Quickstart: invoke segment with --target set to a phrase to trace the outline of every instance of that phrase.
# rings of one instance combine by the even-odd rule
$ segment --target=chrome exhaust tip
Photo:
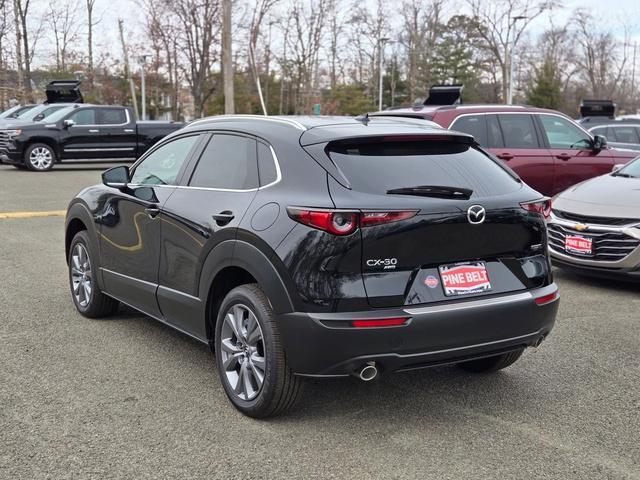
[[[356,376],[362,381],[365,382],[371,381],[376,378],[378,374],[378,370],[376,367],[374,361],[363,366],[357,374]]]

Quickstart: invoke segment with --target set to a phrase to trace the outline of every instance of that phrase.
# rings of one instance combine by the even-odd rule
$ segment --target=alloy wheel
[[[29,157],[29,162],[35,169],[40,170],[45,170],[50,167],[53,162],[53,157],[52,152],[48,149],[44,147],[36,147],[30,152]]]
[[[247,306],[240,304],[234,304],[225,314],[220,337],[222,366],[228,384],[236,396],[242,400],[249,401],[254,399],[259,393],[264,382],[266,363],[266,357],[262,330],[255,314]]]
[[[73,294],[77,304],[83,308],[87,307],[91,299],[92,287],[92,274],[90,260],[85,246],[81,243],[77,243],[73,249],[71,257],[71,274]]]

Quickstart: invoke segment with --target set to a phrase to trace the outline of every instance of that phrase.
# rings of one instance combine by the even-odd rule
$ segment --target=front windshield
[[[29,120],[27,121],[33,120],[33,118],[45,110],[48,106],[46,105],[39,105],[32,108],[22,112],[18,114],[16,118],[20,119],[21,120]]]
[[[614,175],[619,176],[631,177],[636,178],[640,178],[640,157],[637,158],[628,163],[628,164],[616,172],[614,172]]]
[[[0,118],[13,118],[17,117],[17,114],[25,113],[33,108],[33,106],[29,106],[17,105],[5,111],[0,114]]]
[[[65,117],[74,110],[75,107],[68,106],[70,107],[65,107],[50,114],[45,119],[47,123],[54,123],[64,118]]]

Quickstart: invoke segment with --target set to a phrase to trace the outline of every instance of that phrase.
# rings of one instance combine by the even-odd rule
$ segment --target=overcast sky
[[[611,28],[622,40],[624,33],[620,27],[623,23],[627,24],[632,40],[640,42],[640,0],[562,0],[564,8],[553,12],[553,24],[560,26],[569,21],[575,8],[583,8],[591,12],[594,17],[601,20],[604,28]],[[96,28],[96,50],[101,51],[110,51],[115,57],[120,57],[120,51],[117,27],[117,21],[119,17],[124,19],[126,28],[131,33],[127,36],[133,45],[139,40],[143,25],[144,19],[141,14],[141,9],[135,0],[96,0],[96,11],[102,16],[102,20]],[[550,26],[550,17],[546,15],[538,19],[529,27],[528,32],[533,38]],[[464,0],[452,0],[452,14],[465,10]],[[400,0],[391,0],[390,5],[400,4]],[[81,9],[85,2],[81,2]]]

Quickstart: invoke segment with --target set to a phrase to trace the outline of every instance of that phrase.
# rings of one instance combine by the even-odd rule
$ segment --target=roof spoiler
[[[48,83],[45,89],[47,103],[83,103],[84,101],[80,88],[81,81],[73,80],[56,80]]]
[[[582,118],[589,117],[603,117],[614,118],[615,116],[616,104],[611,100],[582,100],[580,107],[580,114]]]
[[[431,86],[428,97],[423,103],[423,105],[453,105],[462,103],[462,93],[464,86],[461,84],[442,84],[440,85],[435,85]]]

